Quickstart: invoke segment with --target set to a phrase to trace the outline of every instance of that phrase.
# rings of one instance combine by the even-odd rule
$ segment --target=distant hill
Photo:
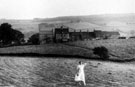
[[[0,24],[5,23],[10,23],[14,29],[19,30],[23,33],[25,34],[25,38],[28,38],[33,34],[38,32],[38,24],[40,23],[36,22],[33,22],[33,20],[17,20],[11,19],[13,20],[5,19],[1,19],[0,22]]]
[[[84,27],[88,28],[88,26],[90,27],[90,30],[92,27],[93,29],[99,29],[99,30],[107,30],[107,31],[111,31],[112,29],[113,31],[119,31],[121,33],[121,35],[125,35],[125,36],[131,36],[131,35],[135,35],[135,33],[134,33],[135,31],[134,30],[135,29],[135,14],[106,14],[106,15],[87,15],[87,16],[63,16],[63,17],[55,17],[55,18],[45,18],[45,19],[41,19],[40,18],[38,19],[37,17],[36,19],[32,20],[36,22],[46,22],[46,23],[64,23],[64,24],[70,24],[72,26],[76,25],[76,23],[79,23],[82,24],[83,23],[83,25],[84,25],[84,23],[86,23],[86,25],[88,25],[88,26],[83,26]],[[92,26],[95,25],[95,28]],[[91,27],[89,25],[92,25]],[[98,25],[99,27],[97,27]],[[83,23],[83,22],[85,22]],[[88,23],[90,23],[88,24]],[[80,26],[82,26],[80,25]],[[81,22],[81,23],[80,22]],[[71,23],[72,23],[72,24]]]
[[[43,22],[76,22],[80,21],[83,22],[87,22],[99,24],[101,23],[102,24],[107,23],[112,21],[116,21],[130,23],[135,22],[134,18],[135,20],[135,14],[107,14],[105,15],[94,15],[80,16],[65,16],[61,17],[49,18],[42,19],[38,18],[34,19],[34,21]]]
[[[134,31],[135,27],[135,14],[108,14],[104,15],[94,15],[78,16],[67,16],[51,18],[36,18],[32,20],[17,20],[11,19],[13,20],[6,19],[2,19],[0,20],[0,24],[7,22],[13,25],[13,28],[21,31],[24,33],[26,38],[27,38],[32,35],[30,34],[37,33],[39,31],[38,28],[38,24],[43,23],[59,24],[63,24],[64,23],[66,25],[70,26],[74,28],[79,28],[79,27],[83,28],[87,28],[87,30],[89,26],[91,30],[96,29],[111,31],[109,30],[118,31],[123,35],[126,35],[131,36],[135,35],[135,29]],[[77,25],[80,24],[79,26]]]

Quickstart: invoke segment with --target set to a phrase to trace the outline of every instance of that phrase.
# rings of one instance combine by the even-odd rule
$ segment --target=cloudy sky
[[[120,13],[135,13],[135,0],[0,0],[0,18],[15,19],[24,19],[41,18],[47,18],[61,16],[81,15],[101,14],[105,14]]]

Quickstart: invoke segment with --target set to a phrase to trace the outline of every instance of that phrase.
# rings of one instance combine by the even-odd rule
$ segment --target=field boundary
[[[33,53],[0,53],[0,56],[2,56],[6,57],[4,56],[9,57],[31,57],[35,58],[39,57],[44,58],[44,57],[55,58],[64,58],[62,57],[66,58],[77,59],[75,58],[82,59],[94,60],[103,61],[107,61],[116,62],[120,63],[131,62],[135,61],[135,58],[131,59],[126,59],[122,60],[118,59],[104,59],[98,58],[92,57],[94,58],[90,57],[83,56],[77,55],[65,55],[61,54],[63,55],[59,54],[47,54]]]
[[[91,59],[88,57],[77,55],[72,55],[58,54],[47,54],[33,53],[0,53],[0,56],[11,56],[15,57],[13,56],[18,57],[59,57],[72,58],[82,58],[89,59],[87,58]]]

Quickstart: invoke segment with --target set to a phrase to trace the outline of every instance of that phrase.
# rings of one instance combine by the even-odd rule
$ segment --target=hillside
[[[81,58],[79,57],[90,59],[96,59],[100,58],[93,54],[93,50],[91,50],[95,47],[98,47],[103,46],[107,48],[109,52],[109,56],[110,56],[109,60],[114,61],[122,62],[125,61],[135,61],[135,53],[134,55],[135,49],[135,40],[133,39],[111,39],[109,40],[99,40],[81,41],[71,42],[63,44],[51,44],[39,45],[35,45],[17,46],[2,48],[0,48],[0,55],[7,54],[10,56],[10,54],[13,55],[11,54],[18,56],[16,55],[25,56],[33,56],[31,55],[37,56],[35,55],[40,56],[39,54],[41,54],[41,56],[55,56],[74,57]]]
[[[135,62],[135,53],[134,55],[135,49],[135,40],[133,39],[122,39],[124,40],[114,39],[116,40],[110,39],[112,40],[103,40],[83,41],[79,41],[70,43],[62,44],[53,44],[37,45],[17,46],[2,48],[0,48],[0,86],[5,87],[78,87],[78,86],[74,80],[74,77],[76,73],[77,72],[76,67],[77,66],[79,61],[86,62],[87,62],[87,66],[85,67],[86,79],[86,83],[87,83],[86,87],[134,87],[135,83],[135,66],[134,68]],[[98,60],[94,60],[92,59],[97,57],[94,55],[92,50],[94,47],[98,47],[99,46],[105,46],[109,51],[110,55],[110,59],[119,60],[122,62],[102,61]],[[53,56],[47,57],[47,55],[43,56],[40,57],[39,55],[35,56],[28,57],[28,55],[24,55],[25,53],[50,54]],[[20,58],[20,56],[8,55],[7,54],[22,54]],[[124,62],[120,60],[125,60]],[[2,54],[6,54],[6,55],[2,55]],[[61,56],[64,55],[66,56]],[[131,61],[126,61],[129,60]]]
[[[135,73],[134,75],[135,69],[134,64],[132,64],[126,63],[128,64],[116,63],[110,62],[96,61],[81,59],[71,58],[73,59],[63,58],[65,57],[62,58],[42,57],[35,57],[37,58],[29,57],[0,57],[0,85],[3,87],[78,87],[78,86],[74,80],[74,77],[77,71],[76,66],[77,66],[79,61],[87,62],[87,66],[85,67],[86,79],[86,83],[87,83],[86,87],[134,87],[135,83]]]
[[[134,61],[135,57],[135,53],[134,55],[135,49],[135,39],[122,39],[124,40],[120,39],[111,39],[109,40],[101,40],[85,41],[80,41],[68,43],[70,45],[79,47],[87,49],[93,49],[94,47],[98,47],[103,46],[107,48],[109,52],[110,58],[111,59],[113,59],[120,60],[118,59],[123,60],[130,60],[130,59],[132,60],[133,59]]]
[[[7,19],[2,19],[0,20],[0,24],[6,22],[7,22],[13,25],[13,28],[17,29],[23,32],[24,33],[26,38],[27,38],[33,34],[33,33],[37,33],[39,31],[38,26],[38,24],[43,23],[60,24],[64,24],[62,23],[69,25],[70,27],[70,25],[74,27],[75,27],[76,23],[83,23],[83,25],[80,24],[80,27],[85,28],[89,29],[88,28],[89,26],[90,30],[96,29],[114,31],[118,31],[123,35],[132,36],[130,35],[135,35],[135,30],[134,32],[135,26],[135,14],[107,14],[105,15],[94,15],[78,16],[68,16],[52,18],[36,18],[32,20],[17,20],[11,19],[13,20]]]
[[[95,29],[99,30],[114,31],[119,31],[122,36],[124,35],[125,36],[130,36],[135,35],[134,31],[135,25],[135,14],[108,14],[104,15],[96,15],[80,16],[68,16],[60,17],[52,18],[42,19],[38,19],[38,18],[33,21],[40,22],[56,23],[62,23],[66,24],[71,23],[74,25],[74,23],[79,23],[79,22],[83,23],[83,22],[87,24],[87,23],[92,24],[92,26],[88,28],[92,29],[91,30]],[[87,28],[88,26],[86,25],[84,25],[83,28]],[[93,23],[95,25],[93,28]]]
[[[77,16],[65,16],[61,17],[51,18],[39,19],[41,18],[37,19],[39,18],[34,19],[34,21],[42,22],[40,21],[45,22],[55,22],[60,21],[75,22],[80,21],[94,23],[95,21],[96,24],[101,22],[102,23],[111,21],[115,21],[128,22],[135,22],[134,17],[135,19],[135,14],[107,14],[103,15],[91,15]]]
[[[0,55],[3,56],[1,55],[6,54],[8,55],[9,53],[9,56],[13,54],[15,55],[22,54],[21,56],[25,56],[26,53],[26,56],[30,54],[30,55],[32,54],[36,54],[34,55],[35,57],[37,53],[37,57],[39,53],[39,57],[41,53],[41,55],[49,56],[47,55],[52,56],[58,56],[56,55],[60,56],[71,57],[73,56],[80,57],[78,56],[82,57],[86,57],[88,58],[93,56],[92,52],[93,51],[82,48],[73,46],[71,46],[61,44],[48,44],[44,45],[34,45],[18,46],[8,47],[4,48],[0,48]]]

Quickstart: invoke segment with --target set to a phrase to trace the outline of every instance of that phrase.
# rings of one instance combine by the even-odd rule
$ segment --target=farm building
[[[93,30],[95,25],[93,25],[85,23],[75,23],[71,24],[73,23],[65,24],[52,24],[42,23],[40,24],[39,25],[39,29],[40,43],[42,44],[50,42],[60,42],[71,41],[84,40],[88,40],[88,39],[90,40],[94,38],[105,39],[105,38],[107,39],[118,38],[120,36],[119,32],[109,31]],[[93,27],[90,27],[91,26]]]
[[[43,44],[48,42],[53,41],[54,34],[54,30],[51,28],[55,26],[52,24],[42,23],[40,24],[39,25],[39,36],[40,44]]]
[[[69,28],[61,26],[60,28],[55,28],[55,32],[54,41],[56,42],[60,42],[69,41]]]
[[[96,26],[93,24],[94,25],[87,23],[82,23],[78,22],[80,23],[73,23],[59,24],[60,23],[56,24],[52,24],[44,23],[39,24],[39,31],[40,43],[42,44],[53,41],[60,41],[60,35],[61,37],[62,35],[61,39],[62,39],[61,41],[64,40],[64,36],[68,38],[67,40],[65,38],[65,41],[73,40],[78,40],[82,37],[83,38],[87,37],[88,39],[89,33],[88,33],[91,29],[91,32],[93,28],[92,27]],[[92,26],[91,27],[91,28],[88,27]],[[67,33],[68,31],[68,35]]]
[[[95,38],[104,39],[115,39],[119,38],[120,35],[119,32],[113,31],[104,31],[98,30],[94,30]]]
[[[89,40],[87,39],[92,40],[90,39],[94,38],[95,34],[94,36],[94,32],[85,31],[81,31],[81,29],[79,32],[75,31],[73,32],[69,32],[70,39],[71,41],[84,40]]]

